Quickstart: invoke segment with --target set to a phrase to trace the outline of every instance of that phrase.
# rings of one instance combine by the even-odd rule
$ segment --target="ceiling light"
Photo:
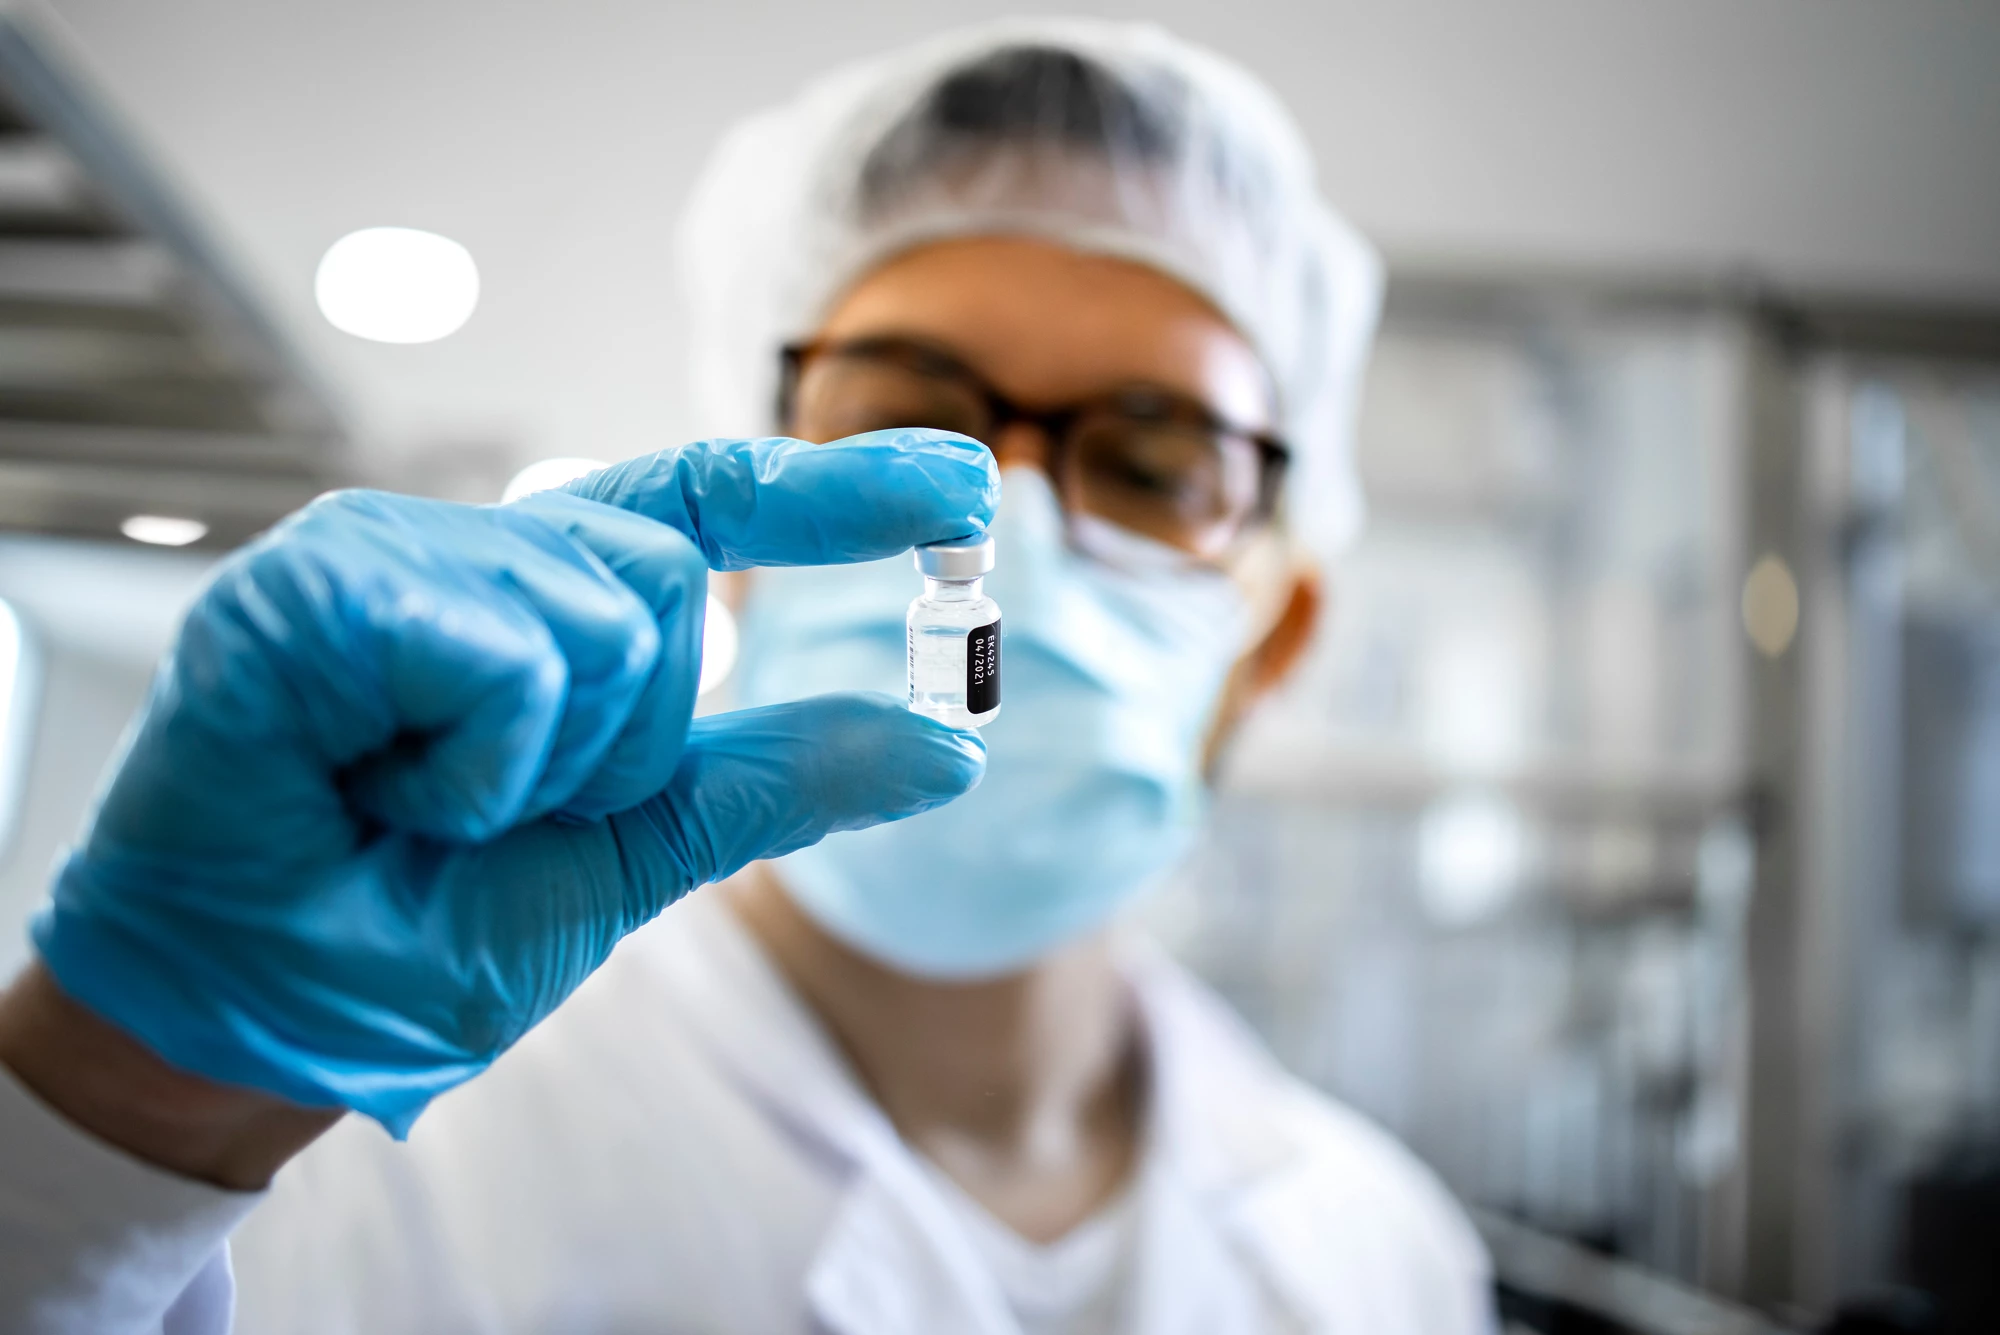
[[[319,263],[314,290],[320,310],[333,326],[364,339],[397,344],[425,343],[444,338],[459,329],[472,314],[479,298],[479,275],[472,256],[461,244],[434,233],[402,227],[372,227],[353,232],[333,243]]]
[[[142,514],[134,514],[121,521],[120,530],[129,539],[146,544],[174,547],[184,546],[199,540],[209,532],[208,525],[199,520],[182,517]]]
[[[509,481],[501,496],[502,503],[510,503],[530,494],[555,488],[608,466],[602,461],[578,457],[559,457],[539,461],[526,466]]]

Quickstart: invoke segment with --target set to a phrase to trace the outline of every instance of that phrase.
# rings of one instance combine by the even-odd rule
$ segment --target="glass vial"
[[[908,708],[957,728],[980,727],[997,717],[1000,707],[1001,610],[983,591],[983,578],[994,566],[994,543],[990,537],[922,546],[915,550],[915,565],[924,578],[924,591],[910,603],[907,616]]]

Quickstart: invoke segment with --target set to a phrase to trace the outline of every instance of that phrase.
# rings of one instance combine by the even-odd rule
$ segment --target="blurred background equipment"
[[[1857,306],[1726,288],[1674,290],[1406,273],[1393,283],[1361,434],[1372,526],[1343,573],[1340,626],[1232,754],[1209,853],[1155,909],[1156,923],[1257,1022],[1293,1066],[1397,1130],[1487,1215],[1496,1254],[1556,1274],[1513,1230],[1521,1223],[1803,1324],[1852,1302],[1866,1329],[1991,1330],[2000,1227],[1992,1205],[2000,1123],[2000,313]],[[1672,1319],[1627,1317],[1630,1329],[1681,1329]]]
[[[0,12],[0,523],[11,529],[103,537],[121,532],[141,542],[235,544],[324,489],[337,465],[341,431],[330,400],[191,218],[105,112],[84,94],[32,26]]]
[[[1210,847],[1147,916],[1305,1075],[1402,1134],[1475,1209],[1498,1262],[1509,1331],[1995,1330],[2000,1295],[2000,419],[2000,10],[1936,0],[1880,5],[1744,0],[1615,7],[1565,0],[1414,5],[1156,2],[1149,15],[1262,71],[1306,125],[1329,193],[1390,257],[1390,301],[1360,431],[1372,524],[1341,572],[1331,632],[1229,757]],[[700,160],[752,91],[998,9],[975,0],[821,6],[760,0],[703,13],[658,4],[494,7],[467,0],[278,7],[239,0],[57,0],[0,15],[0,919],[18,923],[34,905],[184,608],[220,552],[340,478],[483,502],[680,439],[689,419],[674,373],[689,342],[665,260],[672,222]],[[326,303],[326,264],[375,228],[425,235],[436,299],[416,325],[377,326],[366,265]],[[0,935],[0,972],[20,962],[20,932]]]

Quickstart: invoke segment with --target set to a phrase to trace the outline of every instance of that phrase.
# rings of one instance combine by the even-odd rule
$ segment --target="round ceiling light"
[[[184,546],[199,540],[208,533],[208,525],[202,521],[186,517],[142,514],[135,514],[125,518],[120,525],[121,532],[131,540],[151,545],[174,547]]]
[[[439,340],[458,330],[474,312],[480,294],[477,266],[463,245],[435,233],[403,227],[372,227],[350,233],[331,245],[321,260],[315,277],[315,296],[321,312],[333,326],[358,337],[386,343],[413,344]]]

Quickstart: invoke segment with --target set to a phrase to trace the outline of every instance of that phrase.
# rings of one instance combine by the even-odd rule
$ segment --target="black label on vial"
[[[997,620],[985,626],[967,632],[967,654],[966,709],[975,716],[997,709],[1001,702],[1000,661],[1001,620]]]

